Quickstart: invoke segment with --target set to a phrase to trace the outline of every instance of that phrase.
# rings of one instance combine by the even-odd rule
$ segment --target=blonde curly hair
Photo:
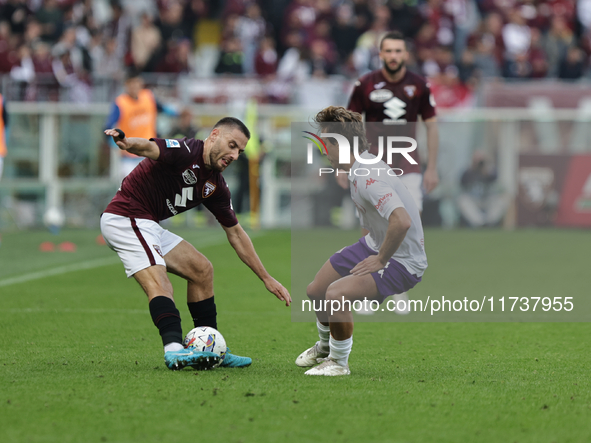
[[[359,151],[362,152],[368,149],[368,144],[364,125],[362,115],[356,112],[351,111],[341,106],[329,106],[316,114],[313,121],[318,124],[320,129],[328,127],[333,131],[343,135],[349,140],[353,141],[353,137],[357,136],[359,143]],[[326,123],[330,123],[330,125],[323,125]],[[353,149],[353,142],[351,145]]]

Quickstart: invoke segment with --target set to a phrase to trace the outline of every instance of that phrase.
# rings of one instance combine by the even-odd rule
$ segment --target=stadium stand
[[[557,0],[379,0],[318,1],[306,0],[229,0],[222,2],[207,0],[80,1],[66,0],[5,0],[0,3],[0,71],[7,100],[88,102],[112,100],[126,68],[139,69],[154,83],[171,84],[180,75],[203,77],[230,76],[258,77],[268,84],[275,81],[260,100],[283,103],[293,100],[293,95],[286,92],[285,84],[336,75],[349,81],[380,65],[376,45],[384,31],[398,29],[409,39],[413,55],[409,68],[431,79],[440,107],[472,106],[478,103],[480,86],[491,79],[519,80],[554,79],[570,82],[589,77],[589,59],[591,49],[591,1]],[[172,87],[167,93],[177,94]],[[210,97],[203,100],[224,100]]]

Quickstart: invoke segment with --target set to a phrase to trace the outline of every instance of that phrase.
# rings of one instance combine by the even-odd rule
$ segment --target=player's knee
[[[213,276],[214,272],[212,263],[208,259],[204,257],[197,262],[195,262],[191,268],[191,280],[198,282],[209,281],[213,280]]]
[[[339,291],[336,285],[332,284],[327,288],[326,293],[326,300],[339,300],[343,299],[343,295],[342,295],[341,291]]]
[[[317,282],[313,281],[307,287],[307,297],[313,300],[316,299],[324,299],[324,293],[319,287],[316,283]]]
[[[334,282],[326,289],[326,300],[329,301],[333,300],[341,302],[350,301],[353,299],[350,293],[348,293],[347,288],[338,282]]]
[[[213,279],[214,270],[212,264],[209,260],[205,259],[203,265],[201,269],[201,272],[206,279]]]

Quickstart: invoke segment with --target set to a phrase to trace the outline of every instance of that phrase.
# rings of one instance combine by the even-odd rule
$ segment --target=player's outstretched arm
[[[136,155],[146,157],[155,160],[157,160],[160,154],[160,150],[155,142],[143,138],[131,137],[125,137],[125,134],[121,131],[117,129],[108,129],[103,132],[108,136],[112,136],[115,143],[120,149]]]
[[[409,214],[402,206],[393,210],[388,219],[388,227],[384,241],[378,255],[373,255],[360,262],[351,270],[351,274],[360,276],[374,272],[376,272],[384,267],[388,261],[400,246],[405,237],[408,230],[411,226],[411,219]]]
[[[290,295],[286,288],[282,285],[269,274],[260,260],[248,235],[239,224],[229,228],[222,226],[226,233],[229,241],[239,257],[246,265],[250,267],[253,271],[263,282],[267,290],[275,295],[279,299],[285,301],[287,307],[291,302]]]

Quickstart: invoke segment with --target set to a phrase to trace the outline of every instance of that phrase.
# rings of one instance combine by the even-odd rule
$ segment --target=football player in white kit
[[[296,365],[303,367],[318,365],[308,370],[305,375],[324,375],[328,376],[349,375],[348,359],[352,348],[353,320],[351,305],[356,300],[376,300],[379,304],[389,295],[408,291],[420,281],[427,266],[423,231],[418,207],[409,191],[383,160],[367,166],[356,160],[351,152],[349,163],[339,163],[339,146],[335,138],[325,137],[326,154],[334,169],[341,169],[348,172],[352,200],[358,209],[361,225],[368,233],[357,242],[333,254],[316,274],[313,282],[308,285],[307,294],[316,307],[323,303],[326,308],[316,312],[319,341],[296,358]],[[377,159],[367,151],[367,142],[361,114],[339,107],[331,106],[318,113],[314,119],[323,133],[339,133],[351,141],[358,136],[360,157],[366,160]]]
[[[416,149],[409,154],[415,161],[414,165],[400,155],[391,159],[390,167],[403,169],[404,173],[400,178],[408,188],[421,212],[423,208],[423,191],[428,194],[436,188],[439,182],[437,167],[438,147],[438,127],[435,102],[427,80],[407,69],[406,64],[410,56],[404,36],[399,30],[384,34],[379,45],[379,53],[382,64],[381,68],[366,74],[358,79],[349,98],[348,109],[363,115],[366,122],[371,123],[371,129],[366,126],[370,152],[376,154],[378,147],[377,136],[388,134],[392,124],[409,123],[407,127],[413,133],[419,118],[424,122],[426,131],[427,163],[423,174],[421,166],[422,161]],[[408,307],[408,298],[406,293],[393,295],[394,301],[404,300]],[[374,312],[361,307],[356,313],[370,315]],[[408,314],[410,310],[396,310],[396,314]],[[337,181],[344,187],[345,182],[340,174]]]

